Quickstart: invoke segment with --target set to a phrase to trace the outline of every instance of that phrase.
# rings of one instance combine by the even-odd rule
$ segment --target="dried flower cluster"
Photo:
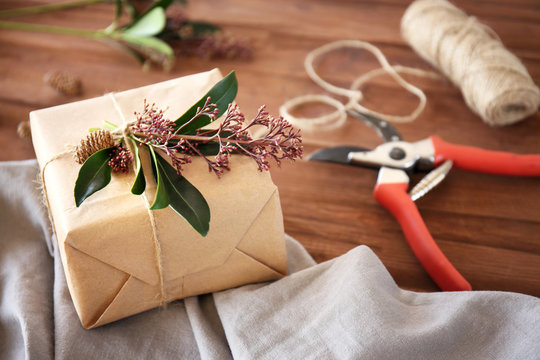
[[[177,55],[196,56],[206,59],[215,59],[219,58],[230,59],[250,59],[253,53],[251,43],[248,38],[236,37],[227,32],[223,32],[220,28],[212,24],[196,21],[191,21],[185,12],[176,8],[172,8],[168,11],[165,28],[159,37],[175,47]]]
[[[133,159],[129,150],[121,145],[118,145],[114,147],[110,156],[111,160],[107,163],[111,168],[113,172],[120,173],[128,173],[131,164]]]
[[[218,153],[213,161],[203,156],[209,165],[209,169],[215,172],[220,177],[224,170],[229,170],[229,156],[234,153],[250,156],[256,161],[259,171],[269,170],[271,160],[275,161],[279,167],[282,159],[288,159],[293,160],[302,156],[303,150],[301,143],[300,130],[296,130],[282,117],[276,118],[270,115],[263,105],[252,120],[247,121],[236,105],[230,105],[225,118],[217,130],[199,130],[197,134],[200,137],[206,137],[220,144]],[[255,138],[251,137],[249,130],[260,125],[266,129],[262,135]]]
[[[133,136],[138,140],[140,144],[149,145],[164,152],[171,160],[173,166],[180,175],[183,165],[191,162],[191,156],[197,155],[205,159],[209,167],[209,171],[213,171],[219,178],[226,170],[230,170],[229,163],[231,153],[249,156],[255,160],[260,171],[269,169],[271,160],[275,161],[279,166],[284,158],[293,160],[302,156],[302,151],[300,131],[294,129],[283,117],[275,118],[268,113],[264,106],[260,108],[257,115],[252,120],[247,121],[236,105],[230,105],[223,121],[217,129],[200,129],[194,134],[182,134],[182,128],[200,116],[208,116],[215,121],[217,109],[215,104],[210,103],[210,98],[207,98],[205,103],[190,121],[175,130],[175,123],[164,117],[163,111],[158,109],[154,104],[150,105],[145,102],[144,111],[140,113],[136,113],[137,121],[132,127]],[[200,149],[207,144],[216,144],[216,156],[212,159]],[[251,128],[263,126],[266,130],[263,135],[253,139],[249,132]]]
[[[218,32],[203,38],[198,46],[195,50],[195,54],[200,57],[206,59],[224,58],[225,59],[250,59],[252,56],[252,48],[248,39],[236,37],[229,33],[225,32]]]
[[[79,164],[83,164],[89,156],[102,149],[107,148],[114,146],[114,140],[112,134],[107,130],[100,130],[89,133],[86,138],[81,140],[80,144],[76,147],[75,151],[74,156],[76,160]]]

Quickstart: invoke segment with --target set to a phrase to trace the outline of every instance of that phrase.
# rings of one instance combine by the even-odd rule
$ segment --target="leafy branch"
[[[106,2],[114,2],[115,6],[114,18],[111,24],[104,29],[94,30],[88,30],[57,26],[34,24],[0,20],[0,29],[6,29],[77,36],[102,41],[114,47],[125,51],[145,66],[151,63],[160,65],[163,69],[168,70],[173,66],[176,54],[195,55],[208,58],[213,57],[240,57],[247,58],[251,56],[251,49],[248,42],[244,39],[235,39],[226,34],[222,34],[220,28],[210,23],[189,20],[183,11],[172,12],[168,18],[165,11],[175,2],[185,4],[185,0],[156,0],[141,13],[131,0],[80,0],[76,1],[0,11],[0,19],[28,15],[32,15],[96,4]],[[124,13],[128,14],[129,20],[126,24],[121,24],[121,20]]]
[[[164,111],[145,101],[143,111],[135,114],[136,119],[128,125],[127,133],[114,140],[109,130],[97,130],[88,135],[77,149],[76,157],[82,165],[75,186],[74,194],[76,206],[80,206],[86,198],[108,185],[111,180],[111,172],[129,172],[134,160],[135,179],[131,190],[133,194],[140,195],[145,191],[146,183],[139,150],[144,147],[149,153],[152,172],[157,188],[151,209],[161,209],[169,206],[190,223],[193,228],[205,237],[209,230],[210,212],[207,202],[199,191],[182,176],[183,167],[191,162],[193,156],[201,157],[206,161],[209,171],[213,172],[220,178],[226,171],[230,171],[230,155],[235,154],[249,156],[257,163],[259,171],[269,170],[271,160],[280,165],[282,159],[294,160],[302,156],[302,150],[300,132],[296,130],[282,117],[274,118],[262,106],[253,120],[247,121],[236,105],[232,105],[238,86],[235,73],[231,72],[186,112],[174,121],[165,117]],[[248,131],[254,127],[262,127],[266,130],[263,135],[253,139]],[[223,115],[224,119],[217,128],[209,129],[205,127]],[[120,132],[116,125],[106,122],[106,127],[114,132]],[[128,148],[127,140],[132,146],[133,154]]]

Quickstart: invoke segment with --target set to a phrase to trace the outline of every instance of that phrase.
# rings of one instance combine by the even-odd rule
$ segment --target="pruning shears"
[[[405,142],[400,134],[390,123],[371,115],[358,112],[354,110],[348,110],[349,115],[361,120],[374,129],[385,142],[372,150],[354,146],[341,146],[322,149],[312,154],[308,160],[327,161],[379,169],[374,195],[375,199],[393,215],[399,223],[410,247],[428,274],[443,291],[464,291],[472,289],[470,284],[455,268],[441,251],[428,230],[414,202],[442,181],[452,167],[483,173],[514,176],[540,176],[540,154],[519,154],[481,149],[476,147],[451,144],[436,136],[415,142]],[[408,193],[409,175],[417,171],[430,172]]]

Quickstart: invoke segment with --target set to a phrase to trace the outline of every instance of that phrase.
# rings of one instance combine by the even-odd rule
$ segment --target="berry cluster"
[[[120,173],[128,173],[133,159],[129,150],[121,145],[116,145],[112,150],[108,164],[111,168],[113,172]]]

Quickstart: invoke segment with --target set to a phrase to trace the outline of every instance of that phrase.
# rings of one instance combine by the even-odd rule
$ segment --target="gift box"
[[[104,120],[119,125],[133,118],[134,111],[140,111],[145,99],[167,109],[166,116],[173,119],[183,114],[188,109],[223,77],[217,69],[144,87],[32,112],[30,116],[34,147],[42,172],[44,189],[70,292],[82,325],[88,329],[157,307],[171,301],[251,283],[278,279],[286,274],[286,257],[283,223],[277,187],[272,183],[269,173],[258,171],[257,166],[250,158],[232,155],[231,170],[219,179],[208,171],[208,167],[203,159],[195,157],[182,173],[205,197],[211,212],[210,229],[206,237],[201,236],[181,217],[169,207],[159,210],[149,210],[149,205],[155,192],[155,184],[150,170],[145,171],[147,186],[145,194],[138,196],[130,193],[134,172],[113,176],[110,185],[91,196],[78,208],[75,203],[73,189],[81,165],[75,162],[66,147],[75,145],[88,134],[89,128],[102,126]]]

